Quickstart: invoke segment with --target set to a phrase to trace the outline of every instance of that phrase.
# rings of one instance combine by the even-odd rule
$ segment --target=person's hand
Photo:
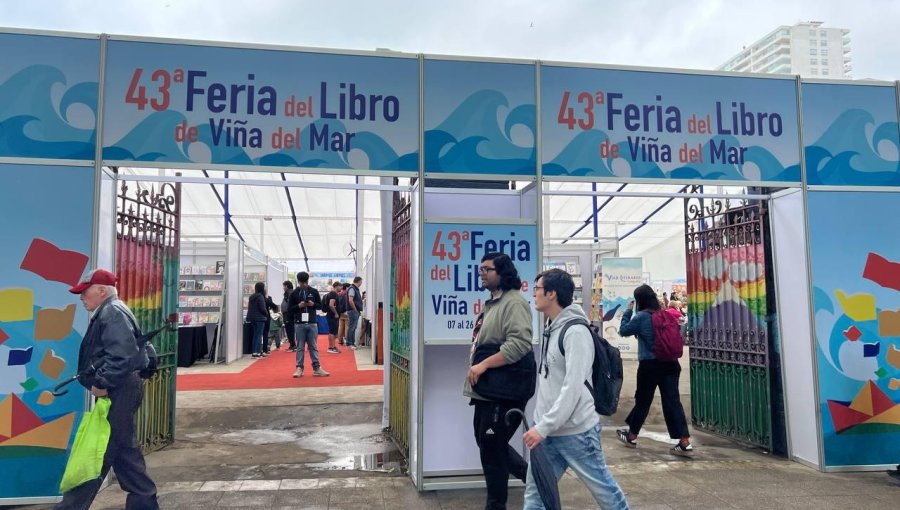
[[[532,428],[523,434],[523,439],[525,444],[528,448],[533,450],[536,447],[544,440],[544,437],[539,434],[536,429]]]
[[[467,377],[468,381],[471,386],[475,386],[478,380],[482,374],[486,371],[486,367],[482,366],[484,365],[480,363],[471,367],[468,372]]]
[[[93,396],[98,397],[104,397],[108,396],[108,391],[105,389],[100,389],[93,386],[92,386],[90,390],[90,392]]]
[[[629,310],[633,310],[634,306],[634,302],[633,300],[629,300],[627,307]]]
[[[315,304],[316,303],[312,300],[307,300],[306,303],[307,306],[314,306]]]

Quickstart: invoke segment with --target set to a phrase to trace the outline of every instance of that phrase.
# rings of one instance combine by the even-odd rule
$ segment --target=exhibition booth
[[[581,279],[580,303],[595,321],[614,320],[629,290],[646,280],[659,289],[681,290],[677,265],[684,266],[693,426],[776,452],[821,471],[885,469],[900,457],[900,238],[889,234],[900,211],[900,144],[897,83],[808,81],[792,77],[234,44],[113,36],[4,30],[0,35],[0,124],[0,205],[7,248],[0,257],[0,361],[0,425],[33,416],[26,427],[0,437],[0,497],[4,504],[52,501],[79,418],[89,403],[83,394],[49,399],[48,388],[74,374],[78,348],[89,318],[66,289],[92,267],[117,267],[128,302],[144,325],[156,324],[185,303],[182,321],[204,325],[215,360],[230,361],[243,354],[239,323],[245,284],[265,280],[274,291],[289,270],[282,259],[223,231],[210,238],[180,238],[177,208],[180,185],[329,188],[324,175],[358,178],[347,187],[375,191],[380,197],[380,238],[372,241],[365,278],[382,284],[366,304],[384,327],[385,425],[409,460],[409,476],[420,490],[484,486],[469,411],[462,389],[474,319],[487,297],[476,272],[482,254],[501,250],[515,261],[530,300],[535,275],[544,267],[564,267]],[[147,383],[153,396],[139,421],[151,447],[163,447],[173,439],[176,334],[165,335],[168,369]],[[140,178],[162,184],[134,198],[133,209],[115,203],[123,167],[201,171],[206,176],[164,175]],[[587,203],[581,231],[554,225],[554,201],[575,196]],[[602,219],[607,203],[637,199],[634,218]],[[667,232],[630,252],[627,246],[656,226]],[[228,176],[236,171],[270,173],[267,179]],[[536,313],[533,325],[535,347],[542,329]]]

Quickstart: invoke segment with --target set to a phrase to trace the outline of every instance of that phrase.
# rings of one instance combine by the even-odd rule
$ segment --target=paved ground
[[[384,509],[483,509],[484,489],[458,490],[417,493],[406,475],[404,462],[381,429],[381,387],[342,388],[294,388],[243,394],[232,392],[188,392],[179,394],[176,444],[146,457],[150,471],[159,486],[161,507],[169,509],[218,508]],[[657,402],[637,449],[624,448],[614,437],[615,426],[621,424],[624,413],[611,418],[601,434],[607,461],[634,509],[707,508],[713,509],[746,508],[755,510],[791,508],[896,509],[900,500],[900,486],[883,473],[825,474],[718,437],[696,432],[694,438],[698,450],[693,461],[671,455]],[[578,480],[568,473],[559,484],[565,509],[597,508]],[[114,483],[97,497],[93,509],[123,508],[125,495]],[[523,488],[511,488],[509,508],[521,508]],[[626,412],[631,403],[627,398],[622,404]],[[625,396],[633,392],[633,386],[622,391]]]

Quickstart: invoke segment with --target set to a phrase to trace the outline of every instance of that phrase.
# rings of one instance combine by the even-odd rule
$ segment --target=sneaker
[[[673,447],[670,451],[673,455],[676,455],[686,457],[692,457],[694,450],[692,444],[688,442],[681,441]]]
[[[295,348],[290,348],[285,351],[291,353],[296,352],[297,349]]]
[[[347,348],[354,351],[358,349],[357,346],[353,345],[352,345]]]
[[[339,354],[341,351],[336,348],[328,348],[327,351],[329,353],[335,354]]]
[[[294,378],[298,378],[303,377],[304,372],[303,368],[297,368],[293,375]]]
[[[320,367],[320,368],[314,370],[313,373],[314,376],[323,377],[329,376],[331,374],[330,373],[326,371]]]
[[[258,353],[254,353],[250,356],[253,358],[260,358],[261,356],[262,355]]]
[[[339,340],[339,345],[345,345],[345,343],[343,339]]]
[[[635,440],[629,438],[629,433],[628,429],[618,429],[616,432],[618,439],[627,446],[635,449],[637,445]]]

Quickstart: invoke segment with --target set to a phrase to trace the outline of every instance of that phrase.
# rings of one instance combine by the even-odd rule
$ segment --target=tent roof
[[[356,248],[355,225],[357,215],[354,189],[295,188],[233,185],[229,187],[229,208],[233,217],[232,233],[241,235],[247,244],[287,263],[292,268],[305,268],[304,259],[308,258],[311,266],[345,264],[348,271],[353,269],[351,250]],[[599,237],[620,239],[620,254],[630,256],[641,256],[660,243],[683,234],[683,200],[660,197],[597,197]],[[182,236],[224,234],[223,207],[218,197],[224,198],[224,185],[184,183],[182,187]],[[545,229],[546,244],[559,244],[564,237],[574,242],[590,242],[593,235],[593,196],[548,196],[550,223]],[[233,179],[276,181],[286,180],[322,183],[355,184],[356,177],[313,174],[231,171],[228,176]],[[364,244],[359,253],[365,256],[375,236],[381,233],[380,192],[365,189],[363,219]],[[681,191],[682,185],[627,184],[623,191],[656,193]],[[591,183],[567,183],[553,182],[548,185],[550,191],[591,191]],[[121,175],[173,175],[171,170],[119,168]],[[600,183],[596,185],[598,191],[618,191],[623,184]],[[185,177],[204,177],[203,170],[185,170],[179,172]],[[360,183],[376,184],[377,178],[361,178]],[[208,176],[222,178],[223,171],[210,172]],[[726,188],[724,192],[739,193],[742,188]],[[142,181],[141,186],[153,185]]]

